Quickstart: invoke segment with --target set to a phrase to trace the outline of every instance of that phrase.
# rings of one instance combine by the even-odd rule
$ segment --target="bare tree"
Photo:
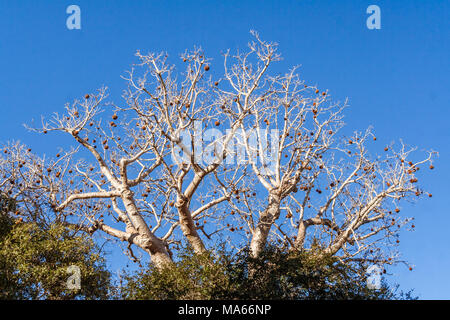
[[[337,135],[344,124],[342,115],[346,105],[332,102],[328,91],[304,83],[294,68],[284,75],[270,75],[270,66],[281,58],[276,45],[262,40],[253,32],[254,39],[246,52],[224,53],[224,76],[209,75],[212,64],[201,49],[196,48],[181,55],[184,72],[177,72],[175,66],[169,64],[167,54],[137,54],[138,63],[123,77],[128,85],[123,95],[125,103],[117,105],[107,101],[107,92],[105,88],[66,105],[65,112],[43,121],[42,128],[33,130],[46,134],[57,131],[70,135],[76,145],[68,151],[60,150],[52,159],[38,158],[19,143],[5,147],[1,165],[3,173],[2,192],[18,199],[26,192],[37,200],[49,202],[49,217],[63,221],[74,229],[91,234],[98,230],[125,243],[129,255],[136,260],[133,245],[148,253],[156,265],[161,266],[172,262],[172,249],[185,239],[198,254],[207,251],[214,238],[229,239],[232,246],[238,250],[249,244],[253,255],[258,256],[268,241],[276,241],[292,250],[318,249],[320,253],[336,255],[344,259],[364,259],[381,263],[393,263],[398,257],[389,249],[391,244],[395,245],[399,229],[412,221],[400,215],[399,202],[425,194],[417,185],[416,172],[427,163],[431,163],[432,151],[421,161],[411,161],[407,158],[413,150],[403,145],[385,147],[386,157],[370,157],[367,146],[376,139],[371,130],[348,137]]]
[[[267,199],[263,209],[258,214],[251,230],[252,235],[250,245],[253,256],[257,256],[264,247],[272,226],[276,226],[275,234],[290,247],[299,250],[304,249],[308,229],[318,227],[321,232],[314,231],[315,239],[320,243],[324,253],[335,254],[341,251],[344,257],[353,257],[362,252],[373,252],[373,243],[389,241],[396,236],[399,226],[410,220],[399,217],[399,200],[424,194],[416,187],[417,179],[414,174],[420,166],[431,160],[432,152],[422,161],[413,162],[406,160],[411,151],[402,144],[398,150],[385,146],[385,152],[391,151],[387,157],[370,158],[365,144],[376,139],[370,129],[363,133],[355,133],[352,137],[337,139],[337,134],[344,124],[342,113],[346,104],[341,105],[330,102],[327,90],[322,92],[315,86],[307,86],[298,76],[294,70],[273,80],[271,93],[259,100],[247,122],[241,124],[244,135],[241,140],[248,156],[250,166],[259,183],[267,191]],[[253,128],[258,141],[265,141],[261,128],[266,128],[274,126],[279,134],[274,150],[270,151],[268,145],[263,143],[249,144],[249,133]],[[281,225],[276,224],[282,210],[286,213]],[[287,234],[297,233],[293,238]],[[259,165],[254,159],[259,157]],[[268,169],[269,162],[273,165]]]

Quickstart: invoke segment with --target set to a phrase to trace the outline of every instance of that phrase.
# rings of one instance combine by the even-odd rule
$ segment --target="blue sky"
[[[337,1],[167,1],[25,1],[0,0],[0,142],[19,139],[33,147],[34,151],[52,154],[53,150],[65,142],[64,138],[53,137],[43,141],[41,136],[26,131],[22,125],[62,109],[65,103],[105,85],[111,89],[111,98],[118,103],[125,84],[120,77],[134,61],[134,51],[166,51],[175,57],[187,48],[199,45],[221,66],[220,53],[228,48],[243,48],[250,39],[249,30],[256,29],[264,39],[278,42],[284,59],[273,70],[281,72],[294,65],[301,65],[300,73],[305,81],[329,89],[336,101],[349,97],[350,107],[346,114],[347,128],[361,130],[370,125],[374,126],[380,147],[400,138],[422,150],[434,149],[440,152],[433,172],[420,180],[434,196],[408,208],[408,214],[416,218],[416,231],[402,235],[400,246],[404,258],[416,266],[412,272],[401,266],[391,269],[392,279],[405,289],[414,288],[421,299],[450,299],[450,231],[449,189],[450,179],[449,119],[450,115],[449,67],[450,1],[416,1],[412,0],[380,1],[345,0]],[[76,3],[81,9],[81,30],[67,30],[66,25],[66,7]],[[376,3],[381,9],[381,30],[366,29],[366,7]],[[119,256],[112,263],[119,264]]]

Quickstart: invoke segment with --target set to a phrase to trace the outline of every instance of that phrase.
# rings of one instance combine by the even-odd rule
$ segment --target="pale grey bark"
[[[260,214],[259,221],[253,233],[251,241],[250,246],[251,253],[253,257],[257,257],[261,253],[264,248],[266,244],[268,235],[273,224],[279,217],[280,213],[280,196],[276,194],[269,194],[269,202],[265,210]]]

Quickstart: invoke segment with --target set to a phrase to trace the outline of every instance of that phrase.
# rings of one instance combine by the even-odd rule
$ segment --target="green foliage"
[[[233,282],[240,283],[239,291],[234,292],[234,296],[239,299],[329,299],[393,299],[386,285],[379,290],[371,290],[367,288],[366,282],[365,269],[360,266],[350,266],[339,262],[336,258],[319,256],[312,251],[306,252],[284,251],[274,247],[269,247],[257,258],[252,258],[247,251],[238,257],[237,262],[232,267]]]
[[[3,237],[9,233],[14,223],[13,219],[6,213],[15,211],[16,207],[15,201],[5,196],[0,193],[0,242]]]
[[[151,264],[135,273],[125,277],[126,285],[122,289],[121,298],[128,299],[152,299],[161,300],[168,299],[172,300],[179,299],[215,299],[219,297],[221,292],[231,290],[233,285],[229,276],[227,268],[230,265],[229,256],[224,254],[216,255],[209,253],[198,255],[194,254],[191,249],[187,249],[180,252],[179,259],[174,264],[163,269],[157,269]]]
[[[182,252],[180,260],[172,266],[159,270],[150,265],[148,267],[126,277],[126,284],[122,290],[122,298],[131,299],[398,299],[404,296],[396,295],[384,282],[380,290],[367,289],[365,269],[363,266],[349,266],[339,262],[333,257],[319,257],[312,252],[288,252],[269,246],[258,259],[250,257],[248,250],[234,256],[222,250],[214,254],[210,253],[199,256],[195,255],[189,249]]]
[[[57,223],[47,226],[39,225],[33,222],[23,222],[10,216],[6,212],[1,212],[0,220],[0,299],[89,299],[106,298],[108,293],[110,275],[105,266],[104,261],[98,249],[90,238],[73,235],[71,231]],[[69,276],[67,268],[72,265],[79,266],[81,273],[81,290],[68,289],[66,283]]]

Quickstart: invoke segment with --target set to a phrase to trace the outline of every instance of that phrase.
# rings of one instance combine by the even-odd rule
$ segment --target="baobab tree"
[[[281,59],[276,43],[264,42],[255,32],[246,52],[224,53],[223,75],[219,76],[216,66],[198,47],[181,55],[184,72],[169,63],[167,54],[136,54],[138,61],[124,77],[127,84],[121,104],[108,101],[107,89],[103,88],[65,106],[65,113],[56,113],[50,118],[43,118],[41,128],[30,128],[44,135],[60,131],[72,137],[74,144],[71,150],[58,150],[54,158],[37,158],[19,144],[5,146],[2,161],[5,180],[2,185],[16,188],[20,183],[23,193],[36,194],[35,199],[48,202],[49,216],[77,230],[91,234],[98,230],[125,243],[131,258],[137,259],[132,247],[137,247],[148,253],[157,267],[173,262],[173,250],[184,240],[199,254],[208,251],[216,239],[228,239],[233,249],[240,250],[249,244],[253,256],[258,256],[269,240],[294,250],[318,250],[319,254],[330,254],[346,259],[364,259],[379,263],[393,263],[397,257],[387,248],[396,241],[400,227],[410,224],[410,219],[401,215],[399,202],[428,194],[417,187],[417,171],[427,163],[432,168],[432,151],[419,161],[411,161],[407,158],[413,150],[404,146],[385,146],[385,157],[370,157],[367,145],[376,141],[371,129],[348,137],[340,135],[346,103],[333,102],[328,91],[306,83],[294,68],[283,75],[272,75],[271,66]]]

